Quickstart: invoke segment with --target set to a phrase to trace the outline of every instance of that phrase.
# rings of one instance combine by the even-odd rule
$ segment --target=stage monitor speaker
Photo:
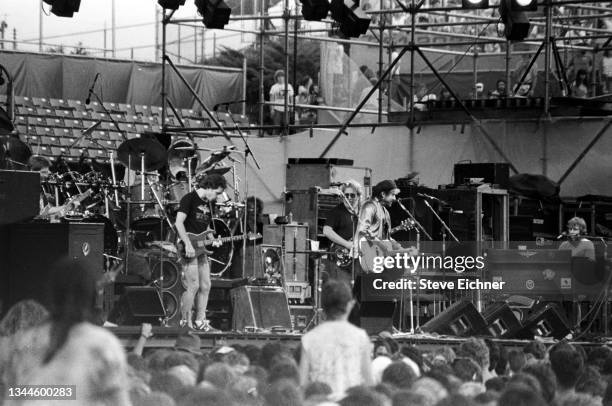
[[[487,325],[487,329],[490,335],[496,338],[512,338],[511,334],[521,328],[520,322],[515,314],[506,302],[498,302],[492,304],[486,308],[482,314]]]
[[[109,315],[109,321],[121,325],[139,325],[143,323],[150,323],[158,326],[165,316],[164,308],[161,297],[157,288],[146,286],[126,286],[123,295]]]
[[[557,339],[561,339],[568,335],[571,331],[568,326],[569,324],[565,317],[555,304],[549,304],[535,311],[532,315],[531,314],[523,324],[523,327],[514,332],[510,333],[513,338],[530,340],[536,337],[551,337]]]
[[[396,308],[400,308],[398,304],[396,307],[396,302],[386,301],[382,302],[361,302],[359,309],[359,321],[360,327],[364,329],[370,335],[375,335],[381,332],[386,331],[392,332],[393,326],[393,321]]]
[[[425,332],[464,337],[462,336],[487,335],[487,328],[486,321],[470,300],[465,299],[460,301],[456,302],[422,326],[421,330]]]
[[[165,324],[168,326],[178,326],[181,317],[180,310],[180,300],[185,288],[183,283],[181,267],[174,258],[162,257],[149,258],[149,264],[151,271],[151,277],[154,282],[154,286],[161,289],[161,295],[163,304],[165,311]]]
[[[290,305],[291,320],[294,330],[299,331],[305,331],[310,324],[315,314],[315,310],[313,306],[301,305]]]
[[[282,287],[264,286],[242,286],[231,290],[231,300],[233,311],[232,324],[233,330],[242,331],[251,329],[255,330],[279,328],[286,330],[292,329],[290,312],[287,297]]]
[[[0,170],[0,225],[15,223],[29,220],[38,215],[40,210],[39,203],[41,187],[40,182],[40,176],[38,172]]]

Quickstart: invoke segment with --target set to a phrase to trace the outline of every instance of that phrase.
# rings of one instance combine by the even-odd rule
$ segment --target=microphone
[[[88,92],[88,95],[85,101],[85,105],[89,105],[91,101],[91,94],[93,93],[95,85],[97,80],[100,75],[100,73],[96,73],[95,77],[91,86]]]
[[[417,197],[418,196],[422,198],[439,202],[439,203],[444,205],[448,205],[448,203],[438,198],[427,194],[421,193],[417,193]]]
[[[563,238],[568,236],[569,235],[568,233],[564,231],[565,232],[563,232],[556,237],[556,240],[559,240]]]

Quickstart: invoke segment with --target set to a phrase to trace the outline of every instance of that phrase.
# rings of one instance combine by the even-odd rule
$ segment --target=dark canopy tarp
[[[1,51],[0,56],[0,64],[4,65],[14,78],[15,95],[20,96],[84,100],[95,74],[101,74],[98,84],[96,88],[105,102],[153,105],[161,105],[161,64],[101,59],[55,54],[42,54]],[[242,71],[220,67],[181,66],[179,70],[207,106],[211,107],[218,103],[242,99]],[[170,99],[176,107],[201,110],[195,99],[176,74],[168,67],[167,93]]]

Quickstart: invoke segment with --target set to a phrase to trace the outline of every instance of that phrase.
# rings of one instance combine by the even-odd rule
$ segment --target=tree
[[[218,53],[216,57],[204,60],[202,64],[242,68],[244,58],[247,58],[247,84],[246,95],[248,110],[253,119],[257,120],[259,89],[259,52],[257,46],[253,45],[240,51],[224,47]],[[298,83],[305,75],[311,76],[316,83],[320,66],[320,47],[318,42],[307,40],[298,40],[298,48],[296,77]],[[284,68],[285,60],[284,41],[277,38],[266,38],[264,49],[264,84],[265,98],[268,99],[267,92],[274,82],[274,71]],[[297,92],[297,85],[293,78],[293,38],[289,42],[289,65],[288,80]]]

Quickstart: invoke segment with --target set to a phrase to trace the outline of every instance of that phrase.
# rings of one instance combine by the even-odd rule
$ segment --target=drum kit
[[[174,247],[176,236],[173,225],[181,199],[192,190],[200,177],[211,173],[225,174],[231,171],[233,176],[234,202],[225,193],[218,198],[212,227],[218,237],[231,237],[236,233],[242,233],[243,204],[238,203],[240,187],[235,165],[238,161],[231,156],[238,153],[233,145],[214,150],[199,148],[192,139],[177,139],[167,148],[155,138],[142,137],[125,140],[116,151],[109,151],[111,171],[91,159],[87,165],[81,165],[76,170],[60,158],[55,166],[58,170],[42,181],[43,191],[57,206],[78,196],[85,196],[78,208],[67,213],[60,221],[100,222],[104,224],[104,257],[125,261],[127,273],[144,274],[138,270],[130,270],[129,260],[133,255],[146,257],[153,250],[164,250],[163,256],[177,255]],[[221,276],[230,268],[234,249],[233,244],[225,244],[219,247],[212,247],[213,253],[208,256],[211,262],[211,276]],[[26,143],[15,141],[11,155],[14,169],[24,169],[32,151]],[[117,179],[115,157],[128,173],[125,181]],[[207,158],[199,162],[199,151],[210,152]],[[226,166],[224,161],[232,161],[232,166]]]

